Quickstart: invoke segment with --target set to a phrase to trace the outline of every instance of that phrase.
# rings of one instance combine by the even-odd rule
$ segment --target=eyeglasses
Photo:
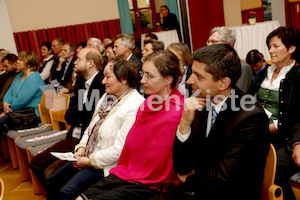
[[[207,40],[206,44],[208,45],[211,44],[215,44],[220,43],[225,41],[221,40]]]
[[[148,74],[145,74],[141,71],[139,71],[141,77],[142,77],[143,79],[144,75],[147,81],[151,79],[156,77],[157,76],[152,76]]]

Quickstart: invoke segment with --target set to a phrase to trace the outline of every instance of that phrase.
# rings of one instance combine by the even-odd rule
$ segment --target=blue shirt
[[[13,110],[18,110],[33,107],[35,110],[36,115],[39,117],[39,113],[37,107],[40,102],[43,93],[41,89],[40,90],[40,86],[45,85],[45,84],[38,71],[31,74],[27,77],[21,82],[24,73],[22,72],[16,76],[11,86],[5,95],[3,101],[4,102],[10,103],[11,105],[10,109]]]

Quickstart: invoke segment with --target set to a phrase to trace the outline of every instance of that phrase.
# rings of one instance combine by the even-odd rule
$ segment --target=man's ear
[[[229,87],[231,83],[231,79],[229,77],[225,77],[219,80],[219,90],[225,90]]]
[[[89,60],[88,63],[88,67],[91,68],[94,64],[95,66],[95,64],[93,60]]]

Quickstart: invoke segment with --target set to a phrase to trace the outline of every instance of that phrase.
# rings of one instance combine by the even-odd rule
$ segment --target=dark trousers
[[[68,162],[50,176],[47,182],[48,186],[47,196],[47,200],[69,200],[74,199],[82,192],[90,186],[95,183],[103,177],[103,169],[96,169],[92,167],[86,168],[79,170],[76,168],[74,168],[71,162]]]
[[[10,118],[8,115],[4,115],[4,116],[0,118],[0,126],[4,126],[5,122],[6,124],[7,122]]]
[[[277,168],[275,180],[275,184],[276,184],[282,187],[284,200],[293,200],[297,199],[295,197],[292,189],[288,182],[291,176],[295,174],[295,173],[299,171],[299,169],[295,164],[292,158],[292,152],[288,151],[288,149],[284,147],[282,148],[276,149],[277,155]]]
[[[30,167],[32,171],[39,181],[45,190],[47,191],[47,187],[46,180],[49,176],[67,162],[61,163],[63,162],[55,162],[59,160],[51,154],[49,153],[52,152],[69,152],[74,150],[74,148],[78,141],[78,139],[72,138],[67,138],[57,143],[40,153],[34,157],[33,158],[30,163]]]
[[[113,175],[108,175],[110,176],[105,177],[89,188],[81,194],[81,197],[86,200],[90,199],[97,200],[132,200],[147,200],[154,196],[159,191],[152,189],[145,185],[130,183],[126,181],[122,180],[117,177]]]

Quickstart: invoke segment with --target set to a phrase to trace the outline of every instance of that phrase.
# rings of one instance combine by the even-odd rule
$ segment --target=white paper
[[[56,152],[50,152],[52,155],[61,160],[74,161],[78,161],[76,160],[78,159],[74,158],[74,154],[71,152],[64,153]]]
[[[45,129],[50,126],[52,125],[50,124],[46,124],[40,127],[38,127],[27,129],[18,130],[17,132],[22,133],[23,132],[27,132],[37,130],[41,130]]]
[[[67,130],[64,130],[62,131],[48,135],[37,136],[33,138],[25,140],[28,142],[33,142],[41,140],[47,139],[61,135],[66,134],[67,132]]]

